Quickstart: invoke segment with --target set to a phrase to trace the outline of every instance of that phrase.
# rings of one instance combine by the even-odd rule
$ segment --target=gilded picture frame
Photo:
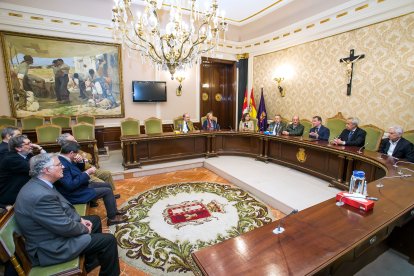
[[[21,118],[33,115],[48,117],[59,115],[77,116],[83,114],[93,115],[98,118],[124,117],[124,101],[122,75],[121,45],[110,43],[71,39],[10,32],[0,32],[2,50],[7,82],[10,106],[13,117]]]

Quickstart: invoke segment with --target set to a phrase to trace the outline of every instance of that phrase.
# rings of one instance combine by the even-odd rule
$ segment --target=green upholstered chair
[[[254,132],[257,132],[258,130],[258,119],[256,118],[250,118],[250,119],[253,123],[254,128]]]
[[[76,116],[76,123],[83,123],[81,122],[88,123],[94,125],[95,125],[95,117],[91,115],[80,115]]]
[[[51,117],[51,124],[58,125],[62,127],[63,128],[69,128],[71,123],[71,118],[70,116],[58,115],[59,116],[55,116]]]
[[[7,126],[17,126],[17,119],[12,117],[2,115],[1,117],[0,115],[0,125]]]
[[[125,120],[121,121],[121,136],[132,135],[140,135],[140,124],[139,120],[132,118],[126,118]]]
[[[44,117],[34,116],[29,116],[21,119],[22,127],[23,130],[33,130],[37,128],[35,127],[42,126],[44,123]]]
[[[290,120],[283,117],[282,116],[281,120],[284,124],[285,122],[286,127],[291,123]]]
[[[37,142],[40,143],[55,143],[57,139],[62,133],[62,127],[58,125],[50,124],[46,124],[48,125],[43,125],[36,128]]]
[[[412,143],[414,143],[414,130],[411,130],[404,132],[402,136],[402,137],[406,139]]]
[[[181,127],[179,126],[183,124],[183,118],[184,117],[180,116],[173,119],[173,124],[174,130],[180,130]]]
[[[95,138],[95,126],[91,124],[82,122],[83,123],[78,123],[72,126],[72,134],[75,138],[77,140],[94,140]]]
[[[300,122],[304,127],[304,132],[305,133],[302,135],[307,137],[309,133],[309,131],[312,127],[312,125],[311,121],[310,121],[306,119],[301,119]]]
[[[381,129],[373,125],[364,125],[366,126],[361,126],[361,129],[365,130],[367,133],[365,141],[366,144],[365,149],[372,151],[377,151],[380,145],[381,141],[382,138],[384,134],[384,130]]]
[[[160,134],[163,132],[162,127],[162,120],[154,117],[150,117],[152,118],[149,118],[144,121],[145,131],[146,134]]]
[[[327,126],[330,130],[330,137],[329,139],[331,140],[336,137],[338,137],[345,128],[346,124],[346,120],[343,116],[341,112],[338,112],[338,114],[331,118],[328,118],[326,121],[326,128]]]
[[[21,235],[16,222],[13,209],[12,209],[0,219],[0,248],[0,257],[3,262],[10,260],[14,267],[18,275],[41,276],[48,275],[86,275],[86,271],[84,268],[84,257],[78,257],[70,261],[60,264],[43,267],[32,267],[24,247],[24,239]]]

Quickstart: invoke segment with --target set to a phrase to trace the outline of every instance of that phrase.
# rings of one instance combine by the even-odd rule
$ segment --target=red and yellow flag
[[[257,111],[255,102],[254,97],[254,91],[252,87],[251,91],[250,98],[249,113],[251,118],[256,118],[257,116]]]

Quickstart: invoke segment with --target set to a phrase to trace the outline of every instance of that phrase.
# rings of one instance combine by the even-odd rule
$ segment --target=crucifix
[[[354,49],[351,49],[350,52],[350,56],[345,58],[341,58],[340,61],[341,63],[345,63],[346,67],[346,73],[348,78],[347,89],[347,95],[350,96],[351,94],[352,81],[353,75],[353,71],[354,63],[360,59],[364,58],[365,56],[364,54],[360,55],[354,55]]]

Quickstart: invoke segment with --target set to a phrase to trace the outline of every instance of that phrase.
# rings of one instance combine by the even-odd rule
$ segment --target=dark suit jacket
[[[30,154],[25,159],[15,151],[10,151],[12,152],[8,152],[0,162],[0,204],[5,205],[14,205],[17,195],[21,189],[30,178],[29,173],[30,168],[29,165],[29,160],[34,155]]]
[[[88,229],[80,223],[80,217],[76,212],[74,208],[57,190],[53,189],[40,179],[36,178],[32,178],[21,190],[17,198],[15,206],[15,216],[17,224],[26,240],[26,249],[31,260],[34,266],[43,266],[66,262],[80,255],[83,250],[87,247],[91,240],[91,236],[88,233]]]
[[[397,158],[401,158],[406,159],[411,162],[414,162],[414,146],[412,143],[405,139],[401,137],[396,146],[394,149],[392,156]],[[390,146],[389,139],[387,138],[382,140],[378,151],[382,153],[387,154],[388,150]]]
[[[362,129],[357,127],[355,131],[351,137],[349,141],[348,140],[349,133],[350,131],[346,129],[344,129],[338,138],[342,140],[343,141],[345,141],[347,146],[354,146],[361,147],[365,145],[365,141],[366,133],[367,132]]]
[[[216,121],[215,120],[211,120],[211,124],[212,124],[214,130],[218,130],[218,125]],[[203,131],[204,130],[209,130],[207,129],[208,127],[208,120],[205,120],[202,126]]]
[[[330,132],[329,128],[325,127],[326,126],[321,125],[319,129],[318,134],[319,135],[317,139],[320,140],[328,141],[329,140]],[[309,133],[314,132],[315,132],[316,127],[314,127],[309,130]],[[309,134],[309,138],[317,138],[314,136],[310,136]]]
[[[73,204],[86,203],[90,201],[96,197],[96,193],[94,189],[88,187],[90,176],[85,172],[83,172],[85,164],[83,163],[74,163],[70,162],[65,158],[59,155],[59,159],[64,167],[63,172],[63,178],[62,178],[56,182],[56,187],[61,194],[70,202]]]
[[[0,144],[0,161],[2,160],[5,155],[9,152],[8,143],[4,142],[3,140]]]
[[[284,122],[280,122],[277,131],[276,135],[280,135],[280,134],[284,129],[285,131],[286,125]],[[276,124],[275,122],[272,122],[269,126],[267,130],[268,131],[269,131],[272,135]]]
[[[304,126],[299,123],[294,129],[293,124],[289,124],[286,129],[286,131],[288,131],[290,136],[302,136],[304,131]]]

